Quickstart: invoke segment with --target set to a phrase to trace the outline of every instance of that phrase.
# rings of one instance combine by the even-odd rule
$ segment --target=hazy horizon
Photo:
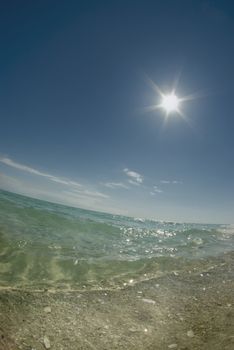
[[[7,190],[1,189],[0,187],[0,191],[11,194],[20,196],[34,200],[37,200],[43,202],[47,202],[53,204],[60,205],[65,207],[77,209],[86,211],[94,212],[102,214],[106,214],[116,216],[123,216],[128,217],[137,221],[146,220],[158,222],[172,223],[175,224],[181,224],[185,223],[186,224],[217,225],[224,225],[233,226],[233,223],[229,223],[219,222],[215,223],[213,222],[193,221],[195,222],[187,221],[173,221],[169,219],[171,218],[165,219],[161,219],[156,217],[158,216],[153,217],[149,217],[129,215],[125,214],[117,213],[109,211],[104,211],[92,209],[66,204],[64,202],[54,201],[43,199],[39,197],[31,196],[18,192],[14,192]]]

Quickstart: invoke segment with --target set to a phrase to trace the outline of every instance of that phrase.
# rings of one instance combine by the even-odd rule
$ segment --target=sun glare
[[[158,103],[146,107],[143,109],[149,112],[161,110],[163,111],[162,116],[164,117],[164,121],[166,124],[168,120],[175,117],[181,118],[188,123],[190,123],[189,119],[186,115],[183,109],[184,102],[191,101],[189,100],[194,100],[203,96],[202,94],[193,94],[185,96],[178,97],[176,89],[178,85],[178,80],[177,78],[170,90],[163,91],[149,78],[147,78],[149,83],[155,92],[156,94],[155,98]]]
[[[180,102],[179,98],[173,93],[172,93],[168,95],[163,95],[162,100],[161,106],[167,113],[168,114],[172,112],[178,112],[178,110]]]

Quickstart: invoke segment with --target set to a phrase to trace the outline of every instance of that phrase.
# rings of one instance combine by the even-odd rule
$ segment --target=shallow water
[[[0,285],[5,286],[30,287],[37,288],[49,286],[60,288],[117,288],[162,275],[175,270],[182,270],[191,265],[191,269],[204,259],[208,259],[232,251],[234,246],[234,230],[231,226],[176,223],[171,223],[112,215],[74,208],[25,197],[0,190]]]
[[[169,349],[192,350],[232,350],[234,345],[233,329],[234,325],[234,316],[233,312],[234,298],[233,257],[234,227],[222,225],[203,225],[170,223],[145,220],[100,213],[63,206],[0,191],[0,350],[30,349],[45,350],[45,339],[50,342],[51,348],[62,350],[92,349],[101,350],[119,349],[130,350],[160,350]]]

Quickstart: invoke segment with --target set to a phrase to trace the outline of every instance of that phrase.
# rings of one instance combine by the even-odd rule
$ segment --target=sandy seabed
[[[81,291],[73,290],[36,290],[17,289],[4,287],[0,289],[0,350],[39,350],[48,349],[65,350],[94,349],[103,350],[120,349],[149,350],[166,349],[195,350],[199,349],[210,350],[234,350],[234,281],[233,277],[234,257],[232,252],[221,257],[201,262],[191,270],[191,266],[181,272],[174,271],[161,277],[126,286],[122,289],[112,290],[85,290]]]

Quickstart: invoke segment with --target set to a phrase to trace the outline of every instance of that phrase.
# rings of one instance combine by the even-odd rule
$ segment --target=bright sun
[[[183,108],[184,102],[191,100],[197,99],[198,97],[202,97],[202,95],[196,94],[191,94],[186,96],[182,96],[178,97],[177,93],[176,88],[178,84],[178,78],[174,83],[170,90],[166,90],[162,91],[159,86],[157,86],[150,78],[149,80],[150,84],[156,94],[155,99],[157,103],[150,106],[145,107],[145,111],[158,111],[159,109],[164,110],[162,114],[164,118],[164,122],[167,123],[168,120],[173,118],[174,119],[182,118],[184,121],[189,122],[189,120],[185,114]]]
[[[172,93],[168,95],[163,95],[162,100],[161,106],[167,113],[168,114],[174,111],[177,112],[178,112],[178,110],[180,102],[179,98],[173,93]]]

